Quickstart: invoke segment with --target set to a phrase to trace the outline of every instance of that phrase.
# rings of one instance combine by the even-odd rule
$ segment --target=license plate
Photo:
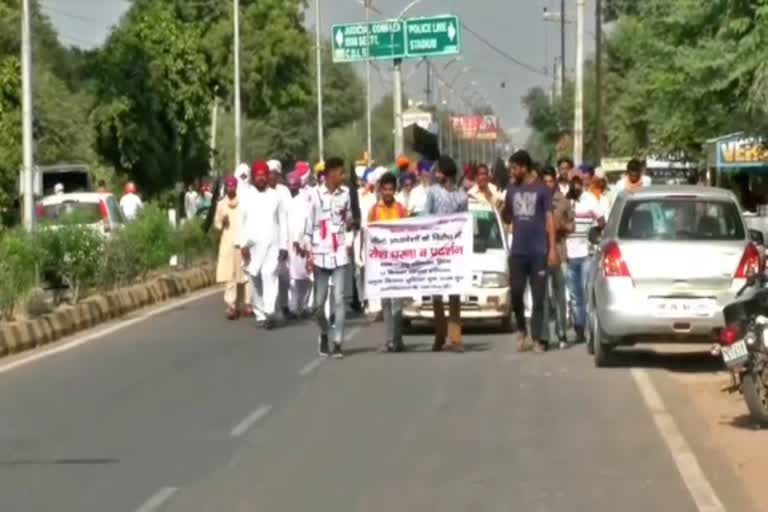
[[[722,358],[726,366],[730,368],[741,366],[748,360],[748,351],[746,342],[742,340],[728,346],[723,346],[721,349]]]
[[[650,299],[649,302],[653,316],[661,318],[674,318],[709,317],[713,315],[716,310],[716,301],[705,299]]]

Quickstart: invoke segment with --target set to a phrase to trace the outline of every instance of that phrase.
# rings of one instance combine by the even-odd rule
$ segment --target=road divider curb
[[[0,323],[0,357],[26,351],[58,340],[69,335],[95,326],[149,305],[157,304],[215,284],[215,264],[206,264],[201,266],[157,277],[147,282],[89,297],[76,305],[63,307],[51,313],[32,319]]]

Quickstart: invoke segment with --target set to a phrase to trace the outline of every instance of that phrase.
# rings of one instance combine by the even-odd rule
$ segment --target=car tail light
[[[623,258],[617,242],[611,242],[604,247],[602,260],[603,266],[603,273],[604,277],[631,277],[627,266]]]
[[[741,327],[739,323],[734,323],[727,326],[720,331],[719,341],[721,345],[729,346],[736,342],[739,338],[741,334]]]
[[[735,273],[734,278],[741,278],[743,279],[755,274],[759,271],[760,259],[760,255],[754,244],[750,243],[745,247],[743,255],[737,268]]]
[[[45,214],[43,205],[39,204],[36,207],[36,214],[38,218],[40,218],[44,217],[44,213]]]

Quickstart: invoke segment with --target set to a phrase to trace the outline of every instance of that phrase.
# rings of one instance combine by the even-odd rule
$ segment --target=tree
[[[79,60],[72,51],[61,45],[50,21],[41,11],[37,2],[31,1],[32,12],[33,76],[35,87],[33,87],[35,151],[35,161],[42,165],[66,161],[76,161],[94,164],[96,159],[92,148],[92,132],[89,127],[87,116],[92,101],[87,92],[75,84]],[[6,216],[12,207],[17,195],[15,183],[22,163],[20,34],[20,19],[19,2],[12,0],[0,0],[0,211]]]
[[[562,96],[552,98],[549,93],[540,87],[531,88],[523,98],[522,102],[528,113],[526,121],[532,132],[529,142],[534,158],[543,162],[553,162],[558,156],[573,154],[573,134],[575,111],[574,96],[576,87],[572,81],[566,81]],[[595,162],[596,157],[595,108],[596,85],[595,80],[595,67],[593,62],[589,61],[585,63],[584,84],[584,162]]]
[[[99,58],[98,67],[97,106],[92,116],[97,136],[97,149],[103,158],[112,164],[117,172],[127,174],[151,194],[172,186],[177,181],[198,176],[208,169],[208,127],[214,84],[202,42],[200,30],[196,25],[186,24],[176,17],[172,8],[161,3],[141,2],[136,5],[110,36]]]

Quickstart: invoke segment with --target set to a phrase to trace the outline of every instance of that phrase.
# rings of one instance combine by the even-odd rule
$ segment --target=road
[[[0,363],[0,511],[299,511],[569,511],[689,511],[750,510],[749,500],[718,454],[698,445],[697,422],[674,414],[685,409],[685,398],[651,370],[642,373],[663,402],[649,406],[631,371],[625,367],[596,371],[581,347],[539,355],[513,353],[510,336],[474,331],[467,335],[467,354],[431,354],[428,335],[409,336],[412,352],[392,355],[376,353],[383,327],[353,321],[348,357],[342,361],[316,359],[313,326],[305,323],[269,332],[259,331],[248,321],[226,322],[218,295],[203,298],[68,350],[5,371]],[[702,504],[709,490],[723,505]]]

